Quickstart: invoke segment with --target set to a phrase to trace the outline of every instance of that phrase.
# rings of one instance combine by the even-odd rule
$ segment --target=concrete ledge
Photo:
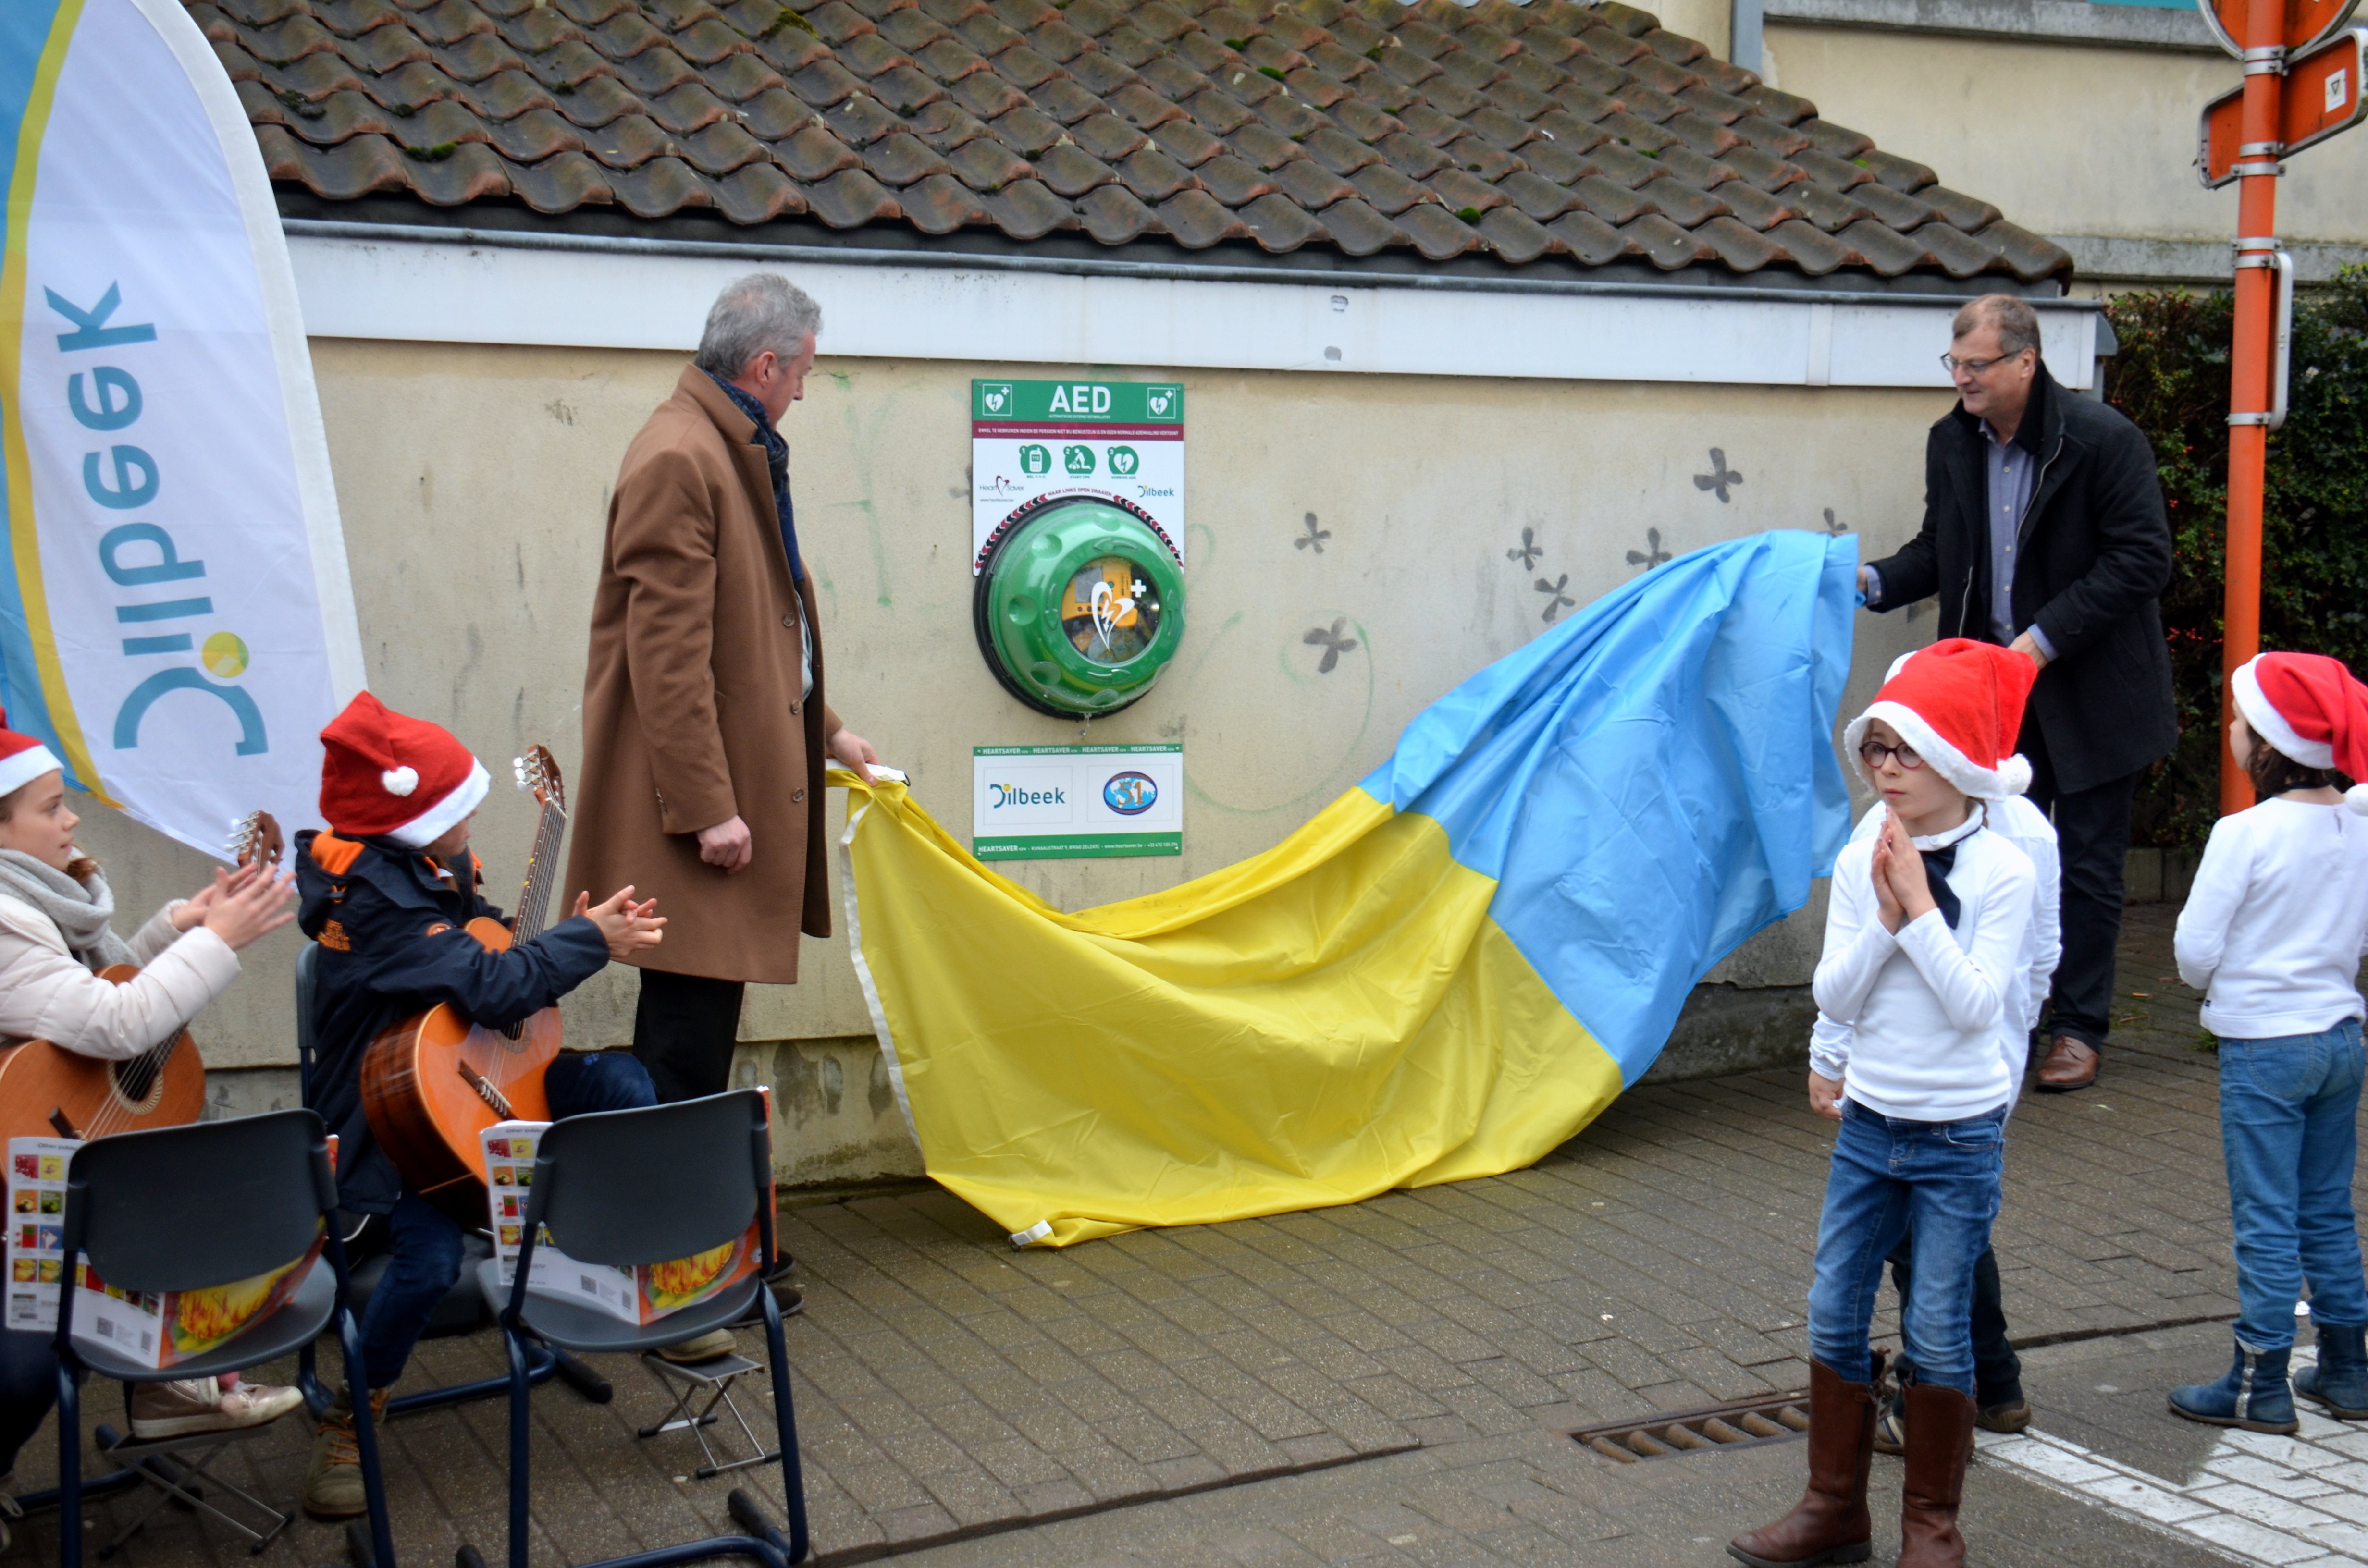
[[[2195,847],[2139,847],[2129,850],[2125,864],[2125,904],[2185,902],[2202,853]]]
[[[2073,256],[2078,278],[2087,283],[2179,284],[2207,288],[2228,288],[2233,277],[2233,250],[2228,241],[2177,240],[2101,235],[2057,234],[2046,236]],[[2294,258],[2298,280],[2305,284],[2329,282],[2343,267],[2368,263],[2368,244],[2288,240],[2284,246]]]
[[[1699,1079],[1792,1065],[1807,1068],[1809,1037],[1817,1011],[1808,985],[1756,987],[1702,983],[1693,990],[1662,1053],[1639,1082],[1651,1083]]]
[[[2201,16],[2189,9],[2090,3],[2086,0],[1768,0],[1764,15],[1768,24],[1847,27],[2037,42],[2207,53],[2223,52]]]

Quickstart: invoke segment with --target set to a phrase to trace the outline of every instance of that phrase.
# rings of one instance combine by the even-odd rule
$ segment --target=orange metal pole
[[[2230,676],[2259,652],[2263,497],[2267,430],[2262,419],[2270,409],[2275,279],[2265,261],[2275,247],[2276,161],[2283,76],[2270,62],[2283,61],[2283,6],[2282,0],[2248,0],[2243,40],[2248,57],[2241,112],[2243,147],[2236,276],[2231,388],[2230,449],[2227,473],[2222,726],[2224,734],[2235,712]],[[2224,815],[2253,804],[2251,784],[2223,740],[2219,805]]]

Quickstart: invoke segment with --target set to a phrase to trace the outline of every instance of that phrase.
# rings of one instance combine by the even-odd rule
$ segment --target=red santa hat
[[[2347,792],[2346,802],[2352,810],[2368,815],[2368,690],[2339,660],[2322,654],[2271,653],[2258,655],[2234,672],[2230,685],[2236,705],[2258,738],[2305,767],[2338,770],[2359,781]]]
[[[63,763],[40,740],[5,728],[5,713],[0,713],[0,796],[11,793],[52,770],[62,770]]]
[[[1873,703],[1845,730],[1845,751],[1864,776],[1857,753],[1873,721],[1883,720],[1936,772],[1966,795],[1988,800],[2022,794],[2032,779],[2029,762],[2014,753],[2028,695],[2038,672],[2030,659],[1996,645],[1965,639],[1951,639],[1917,652],[1896,663]]]
[[[365,689],[321,733],[324,752],[320,805],[323,815],[336,833],[347,837],[384,836],[411,848],[424,847],[464,819],[484,798],[491,783],[486,770],[457,739],[438,725],[393,712]]]

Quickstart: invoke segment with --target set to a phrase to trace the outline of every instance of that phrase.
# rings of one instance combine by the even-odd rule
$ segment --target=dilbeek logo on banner
[[[1015,785],[990,783],[987,788],[993,796],[989,809],[998,809],[1008,806],[1036,806],[1066,804],[1064,790],[1057,787],[1047,790],[1027,790]]]
[[[134,658],[196,653],[207,670],[225,679],[240,676],[248,668],[249,648],[236,633],[221,629],[207,635],[200,650],[191,632],[163,630],[172,622],[211,619],[216,611],[210,595],[119,604],[117,621],[142,633],[121,638],[122,655]],[[118,751],[137,748],[145,712],[161,698],[178,689],[201,692],[218,699],[233,712],[241,727],[235,755],[253,756],[268,751],[264,715],[246,690],[209,681],[195,665],[178,664],[146,675],[125,698],[112,722],[112,744]],[[154,520],[124,520],[100,534],[96,549],[109,581],[126,588],[149,588],[206,578],[206,562],[182,558],[172,536]],[[152,453],[134,444],[117,442],[84,454],[81,468],[84,490],[95,505],[113,513],[140,510],[157,498],[164,478]],[[125,431],[138,423],[144,409],[142,389],[131,372],[120,366],[100,364],[67,376],[66,406],[76,422],[95,434]],[[74,328],[55,337],[61,353],[72,354],[122,349],[155,342],[157,332],[151,324],[108,324],[122,304],[120,288],[111,282],[95,304],[85,310],[49,288],[43,290],[50,308]]]

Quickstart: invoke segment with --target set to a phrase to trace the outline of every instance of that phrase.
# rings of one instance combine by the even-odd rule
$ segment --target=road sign
[[[2291,154],[2368,119],[2368,95],[2362,92],[2362,73],[2368,69],[2368,28],[2354,28],[2293,60],[2285,74],[2280,108],[2279,155]],[[2207,188],[2216,188],[2240,176],[2236,170],[2241,142],[2242,90],[2240,86],[2208,104],[2199,119],[2198,176]]]
[[[2359,0],[2283,0],[2283,33],[2280,40],[2288,51],[2305,51],[2321,42],[2349,20]],[[2197,0],[2199,9],[2224,51],[2242,61],[2245,51],[2239,41],[2246,32],[2249,0]]]

